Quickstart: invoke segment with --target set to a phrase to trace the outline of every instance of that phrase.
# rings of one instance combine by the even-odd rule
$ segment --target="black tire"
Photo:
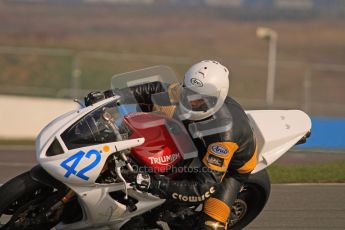
[[[265,206],[268,200],[270,193],[270,182],[268,174],[266,170],[263,170],[257,173],[252,174],[244,185],[243,190],[239,193],[237,202],[241,205],[246,206],[246,210],[238,221],[229,228],[233,230],[238,230],[242,229],[254,220],[258,216]]]
[[[38,229],[42,230],[46,229],[50,229],[56,225],[57,221],[51,222],[42,218],[39,220],[35,219],[35,224],[28,222],[22,225],[18,224],[19,223],[14,224],[14,221],[20,214],[22,218],[24,213],[29,211],[32,212],[31,208],[35,206],[39,209],[40,205],[45,206],[48,200],[55,203],[55,199],[50,198],[56,198],[56,191],[54,192],[52,188],[42,184],[32,179],[30,175],[30,172],[26,172],[12,179],[3,185],[0,189],[0,222],[3,215],[8,215],[11,219],[6,223],[0,223],[0,229]]]

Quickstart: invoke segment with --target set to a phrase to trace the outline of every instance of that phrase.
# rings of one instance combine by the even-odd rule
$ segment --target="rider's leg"
[[[241,183],[233,177],[229,177],[225,176],[222,182],[219,186],[214,194],[210,198],[205,201],[203,211],[203,215],[200,222],[200,229],[211,230],[220,230],[227,229],[227,222],[231,212],[231,207],[233,204],[241,187]]]

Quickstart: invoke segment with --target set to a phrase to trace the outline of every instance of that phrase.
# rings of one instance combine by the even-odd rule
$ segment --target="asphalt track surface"
[[[257,219],[252,222],[246,229],[253,230],[276,229],[345,229],[345,184],[294,184],[286,185],[274,184],[272,188],[269,201],[264,210]],[[36,162],[34,150],[25,148],[19,150],[0,148],[0,184],[4,183],[15,176],[30,169]],[[294,164],[298,163],[311,164],[342,159],[345,159],[345,154],[305,153],[295,152],[291,152],[282,157],[279,161],[280,164]]]

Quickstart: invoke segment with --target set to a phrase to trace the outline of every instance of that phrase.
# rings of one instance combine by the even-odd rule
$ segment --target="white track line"
[[[345,186],[345,183],[291,183],[283,184],[279,183],[281,184],[273,184],[271,185],[287,186]]]

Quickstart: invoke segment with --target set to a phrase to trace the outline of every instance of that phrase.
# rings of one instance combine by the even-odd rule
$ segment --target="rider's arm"
[[[228,169],[228,174],[230,175],[242,183],[246,181],[249,176],[256,166],[257,162],[257,147],[255,143],[255,141],[248,141],[235,154],[232,159],[232,161]]]
[[[257,162],[257,148],[256,139],[252,128],[250,124],[250,121],[243,109],[237,102],[230,98],[228,98],[226,103],[230,105],[229,107],[234,118],[233,135],[239,147],[238,149],[232,158],[227,173],[242,183],[246,181],[251,172],[253,171],[256,166]]]
[[[152,100],[152,95],[164,92],[164,87],[162,83],[158,82],[149,82],[151,83],[146,83],[121,89],[119,90],[115,90],[115,94],[119,94],[120,95],[122,99],[120,100],[124,103],[133,103],[138,104],[143,112],[148,112],[152,111],[154,102]]]
[[[184,174],[184,179],[171,179],[167,177],[161,176],[155,177],[153,185],[151,188],[151,192],[160,196],[161,198],[178,200],[184,202],[201,202],[208,198],[213,193],[216,191],[216,186],[220,181],[222,177],[219,173],[210,171],[207,167],[200,167],[200,172],[196,173],[189,173],[189,175]]]

